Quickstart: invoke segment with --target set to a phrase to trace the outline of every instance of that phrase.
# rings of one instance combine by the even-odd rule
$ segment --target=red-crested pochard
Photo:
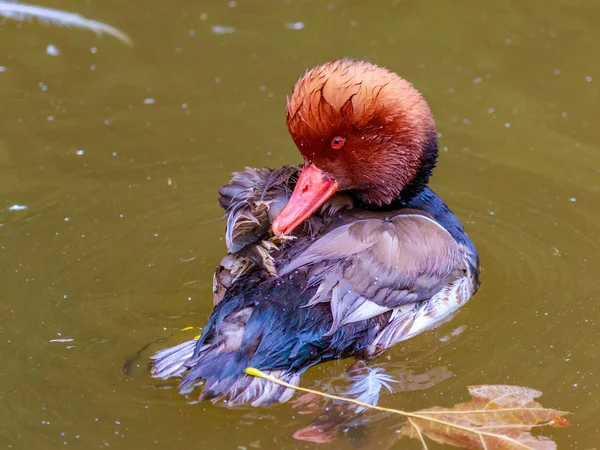
[[[365,365],[398,343],[441,323],[473,296],[479,286],[479,265],[477,251],[457,218],[427,184],[437,159],[437,134],[428,104],[411,84],[389,70],[368,62],[344,59],[323,64],[307,72],[296,84],[287,103],[287,127],[305,162],[302,166],[285,166],[274,169],[248,169],[233,174],[232,180],[220,189],[219,203],[225,210],[228,255],[224,257],[214,276],[214,310],[200,337],[161,351],[153,357],[152,376],[159,378],[182,377],[180,392],[189,392],[203,379],[201,399],[224,400],[230,407],[247,403],[256,406],[289,400],[293,391],[243,372],[249,365],[296,386],[305,369],[325,361],[353,357],[363,369],[348,393],[370,403],[377,403],[380,388],[390,379]]]

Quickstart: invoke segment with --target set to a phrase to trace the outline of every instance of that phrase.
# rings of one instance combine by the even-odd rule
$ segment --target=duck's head
[[[324,64],[309,71],[297,82],[287,103],[287,127],[305,162],[304,166],[289,202],[272,223],[275,235],[286,235],[310,216],[337,191],[353,191],[363,202],[381,206],[388,205],[399,199],[408,200],[424,188],[435,165],[437,154],[435,125],[428,104],[411,84],[394,73],[371,63],[347,59],[343,59]]]

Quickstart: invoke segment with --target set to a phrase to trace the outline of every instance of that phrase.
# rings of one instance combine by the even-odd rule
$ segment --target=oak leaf
[[[482,385],[467,387],[472,398],[469,402],[457,404],[451,408],[435,407],[413,412],[407,417],[408,421],[402,428],[402,435],[421,440],[423,448],[427,449],[425,437],[442,444],[447,444],[466,449],[503,450],[520,450],[524,449],[549,450],[557,448],[555,442],[546,437],[533,435],[531,429],[546,426],[568,426],[569,422],[563,417],[567,412],[542,407],[535,399],[543,394],[539,391],[525,387],[502,385]]]

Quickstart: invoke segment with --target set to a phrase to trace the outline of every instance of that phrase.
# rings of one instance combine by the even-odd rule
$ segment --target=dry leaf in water
[[[402,428],[402,434],[420,440],[424,448],[427,448],[425,437],[440,443],[467,449],[501,450],[524,449],[547,450],[556,449],[556,444],[548,437],[531,435],[532,428],[546,426],[569,426],[568,420],[562,417],[566,412],[542,407],[535,399],[543,393],[526,387],[500,385],[481,385],[468,387],[472,400],[465,403],[458,404],[451,408],[434,407],[411,413],[406,424]]]

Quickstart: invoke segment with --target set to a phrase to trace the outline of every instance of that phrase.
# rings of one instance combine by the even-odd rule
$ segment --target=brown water
[[[228,410],[178,395],[171,384],[156,384],[144,369],[152,350],[191,337],[196,331],[178,332],[185,326],[202,326],[211,310],[211,273],[225,250],[216,192],[232,171],[246,166],[272,166],[300,161],[284,125],[284,98],[303,70],[326,60],[346,55],[373,60],[411,79],[430,101],[441,135],[440,163],[432,184],[461,219],[479,249],[483,268],[483,288],[449,324],[417,337],[379,362],[395,377],[406,381],[399,392],[382,396],[381,404],[410,410],[466,400],[466,385],[501,383],[529,386],[543,391],[542,404],[574,412],[571,428],[549,431],[562,448],[589,449],[600,443],[598,424],[600,364],[599,282],[600,264],[600,129],[596,124],[600,113],[600,3],[594,0],[499,1],[244,1],[94,1],[56,0],[46,5],[76,12],[124,29],[136,43],[131,49],[109,36],[98,37],[89,31],[6,21],[0,25],[0,94],[2,98],[0,148],[0,448],[46,449],[249,448],[314,448],[314,444],[292,440],[292,433],[310,421],[287,405],[266,409]],[[361,438],[332,447],[375,448],[389,441],[394,428],[379,422],[366,427]],[[337,362],[310,370],[302,385],[319,388],[344,371],[348,362]],[[173,337],[144,351],[125,374],[121,368],[142,346],[174,332]],[[420,448],[416,442],[399,441],[394,448]],[[60,55],[47,54],[47,45],[55,45]]]

